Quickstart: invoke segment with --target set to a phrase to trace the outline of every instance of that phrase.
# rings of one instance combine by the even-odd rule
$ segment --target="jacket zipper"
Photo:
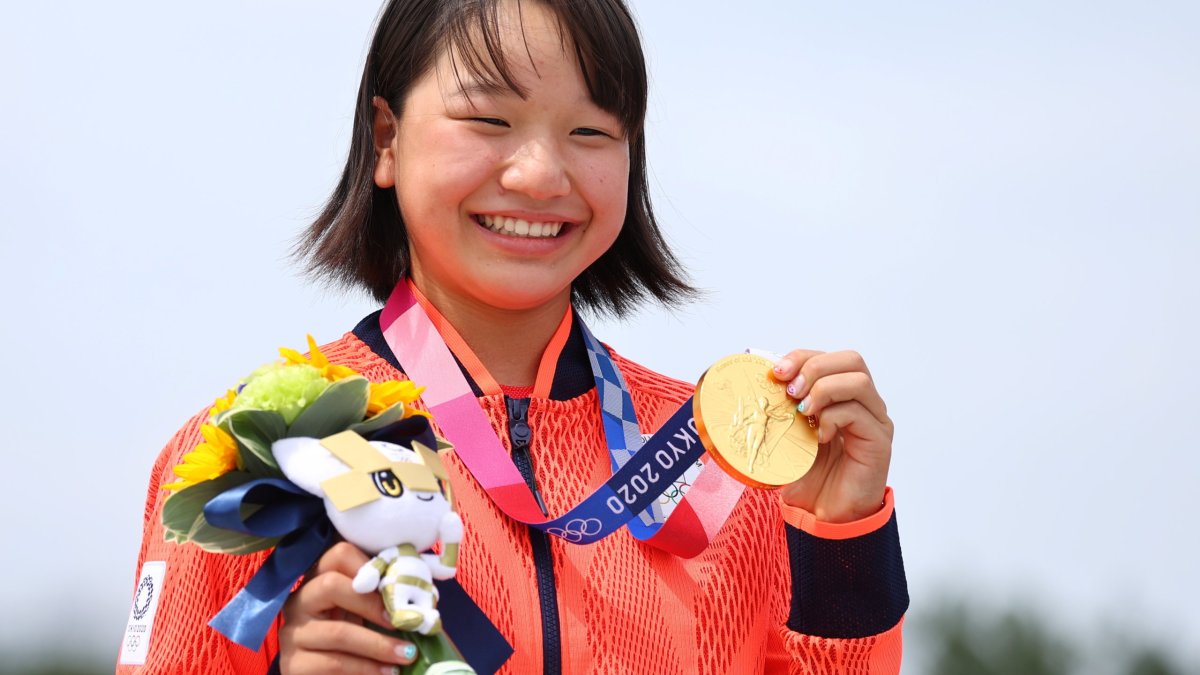
[[[556,590],[549,535],[534,527],[527,527],[529,534],[538,587],[543,633],[543,675],[559,675],[561,671],[561,642]],[[543,514],[549,515],[535,480],[530,449],[531,430],[528,423],[529,398],[510,398],[506,396],[505,401],[508,414],[508,428],[511,444],[513,461],[526,482]]]

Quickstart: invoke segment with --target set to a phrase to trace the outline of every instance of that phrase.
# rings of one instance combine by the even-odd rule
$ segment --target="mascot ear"
[[[305,491],[322,498],[326,496],[320,484],[324,481],[345,472],[350,468],[336,458],[321,444],[319,439],[304,437],[283,438],[272,444],[272,452],[282,471],[287,478]]]

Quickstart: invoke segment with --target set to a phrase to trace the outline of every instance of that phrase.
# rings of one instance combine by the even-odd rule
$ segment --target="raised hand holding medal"
[[[783,501],[813,513],[820,520],[833,523],[856,520],[876,512],[882,503],[890,460],[893,425],[862,357],[851,351],[828,353],[796,349],[774,364],[764,356],[743,353],[719,360],[700,379],[694,401],[697,425],[710,457],[734,478],[751,487],[767,489],[780,487]]]
[[[770,375],[785,385],[788,398],[798,402],[798,413],[816,418],[820,449],[812,466],[804,476],[780,490],[785,503],[805,509],[824,522],[839,523],[854,521],[876,513],[883,502],[891,456],[894,426],[862,356],[852,351],[824,352],[798,349],[790,352],[774,365]]]

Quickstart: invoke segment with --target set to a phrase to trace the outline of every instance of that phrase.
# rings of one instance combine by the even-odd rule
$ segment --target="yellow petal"
[[[236,398],[236,391],[233,389],[228,389],[225,395],[216,399],[210,411],[210,417],[230,409]]]
[[[356,371],[346,366],[331,364],[324,368],[323,376],[332,381],[337,381],[349,377],[359,375]]]
[[[197,447],[197,450],[189,453],[184,456],[184,464],[179,466],[188,467],[199,467],[205,469],[220,467],[223,463],[212,450],[202,445]]]
[[[328,360],[320,350],[317,344],[311,334],[307,335],[307,340],[310,352],[310,357],[312,365],[322,369],[328,366],[329,364]]]
[[[310,361],[298,352],[289,348],[281,347],[278,351],[286,361],[291,364],[306,364]]]
[[[219,429],[214,424],[206,423],[201,425],[200,431],[205,440],[210,443],[215,443],[218,439],[216,432]]]
[[[212,471],[210,468],[202,467],[191,464],[186,464],[175,467],[174,472],[176,476],[185,480],[195,482],[207,480]]]

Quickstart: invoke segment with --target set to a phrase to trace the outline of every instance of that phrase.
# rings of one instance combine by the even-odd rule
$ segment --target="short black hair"
[[[346,286],[366,288],[378,301],[385,301],[398,281],[409,274],[411,261],[405,226],[393,191],[375,186],[374,97],[383,97],[393,111],[402,111],[408,93],[444,50],[461,57],[461,65],[482,82],[522,92],[512,76],[500,43],[498,21],[500,2],[522,0],[389,0],[380,16],[367,57],[358,94],[349,155],[340,180],[320,214],[298,240],[294,252],[312,275]],[[527,0],[549,8],[556,15],[564,44],[573,47],[592,101],[621,120],[629,142],[630,166],[626,219],[613,245],[573,281],[572,298],[578,307],[620,316],[650,298],[668,306],[678,305],[698,295],[665,241],[654,216],[648,190],[644,128],[648,92],[645,62],[636,25],[623,0]]]

